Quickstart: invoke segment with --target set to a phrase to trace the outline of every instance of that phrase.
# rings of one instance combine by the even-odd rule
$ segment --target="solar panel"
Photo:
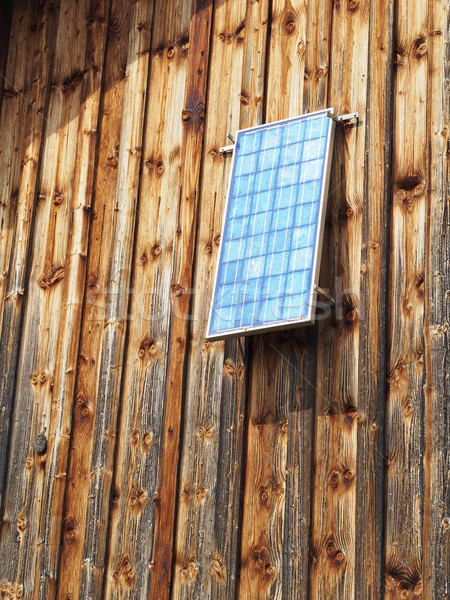
[[[318,112],[243,130],[237,132],[217,269],[209,319],[207,339],[216,339],[313,323],[318,275],[335,123],[325,111]]]

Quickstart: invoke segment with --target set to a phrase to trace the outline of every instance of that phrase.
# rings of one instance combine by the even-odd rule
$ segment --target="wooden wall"
[[[450,591],[450,194],[448,185],[450,146],[450,5],[441,0],[15,0],[10,24],[6,1],[0,12],[0,515],[0,597],[53,600],[117,598],[164,600],[448,599]],[[341,114],[358,110],[360,122],[337,126],[320,284],[339,301],[312,327],[223,343],[205,342],[206,317],[218,247],[231,158],[220,153],[230,131],[332,106]]]

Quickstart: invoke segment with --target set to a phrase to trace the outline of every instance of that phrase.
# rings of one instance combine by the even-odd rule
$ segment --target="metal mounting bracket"
[[[341,122],[348,121],[354,119],[359,120],[359,113],[355,112],[343,115],[336,115],[328,111],[327,112],[327,116],[334,120],[336,122]]]
[[[232,145],[230,145],[219,148],[219,152],[225,153],[230,152],[232,152],[234,148],[234,144]]]
[[[318,293],[326,299],[333,305],[336,305],[336,302],[334,298],[324,290],[322,288],[317,285],[315,285],[314,288],[317,292]]]
[[[234,143],[231,145],[225,146],[220,148],[219,151],[224,153],[228,152],[232,152],[234,148],[235,138],[230,134],[232,133],[227,132],[227,138]]]

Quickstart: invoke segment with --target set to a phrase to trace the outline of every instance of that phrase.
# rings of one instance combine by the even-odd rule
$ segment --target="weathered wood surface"
[[[6,68],[9,44],[12,8],[10,3],[6,2],[1,2],[0,5],[0,115],[3,97],[3,93],[6,75]]]
[[[367,79],[367,103],[365,113],[366,127],[363,201],[362,205],[361,276],[359,304],[359,350],[356,479],[355,554],[355,598],[375,599],[381,597],[383,589],[383,554],[382,550],[384,522],[383,504],[384,484],[384,434],[387,368],[386,364],[387,306],[389,232],[392,138],[392,102],[394,39],[394,2],[390,1],[385,3],[371,2],[369,8],[369,58]]]
[[[16,374],[17,382],[15,413],[10,448],[14,461],[9,471],[5,499],[4,519],[15,524],[9,536],[3,535],[1,549],[14,567],[13,582],[23,584],[24,597],[54,597],[59,554],[60,526],[63,504],[68,441],[70,436],[70,416],[78,350],[78,335],[84,289],[85,262],[88,238],[89,212],[95,161],[97,118],[104,47],[106,12],[104,3],[64,2],[60,6],[45,133],[30,274],[24,323],[21,335],[22,349]],[[49,438],[47,452],[39,456],[32,444],[39,433]],[[54,6],[47,4],[47,21],[54,10]],[[72,45],[70,54],[64,51],[68,43]]]
[[[8,63],[4,72],[4,99],[0,121],[0,347],[0,395],[2,406],[0,417],[0,510],[4,500],[3,489],[5,484],[11,413],[13,407],[17,360],[23,311],[23,300],[26,284],[28,255],[32,230],[39,160],[47,110],[47,95],[49,83],[49,63],[51,59],[55,20],[54,12],[47,5],[38,11],[33,11],[31,2],[23,18],[15,14],[11,27],[11,44]],[[27,67],[27,56],[33,57]]]
[[[315,474],[313,494],[313,506],[311,580],[311,598],[335,597],[352,598],[354,594],[355,574],[358,560],[355,553],[356,511],[356,492],[358,440],[359,312],[362,227],[362,209],[364,198],[365,143],[368,66],[369,19],[369,1],[335,2],[333,6],[328,97],[328,104],[334,107],[339,115],[356,110],[359,114],[359,122],[342,126],[337,129],[330,186],[328,243],[324,248],[323,270],[321,276],[322,287],[331,289],[337,303],[335,314],[329,319],[320,321],[318,331],[316,416],[315,431]]]
[[[450,576],[450,487],[448,343],[449,302],[449,8],[447,0],[339,0],[309,3],[305,0],[77,1],[16,0],[13,5],[8,49],[0,40],[0,69],[7,77],[0,107],[0,494],[3,490],[0,538],[0,598],[61,598],[312,599],[446,598]],[[320,282],[338,301],[335,311],[312,327],[247,340],[207,343],[204,338],[231,160],[218,150],[237,129],[327,107],[342,113],[358,110],[359,124],[338,125]],[[38,455],[36,435],[45,431],[47,449]]]
[[[427,179],[427,108],[429,99],[427,42],[423,33],[428,31],[428,8],[425,2],[419,5],[408,0],[397,2],[394,94],[393,173],[390,266],[388,387],[386,425],[386,479],[385,580],[386,598],[400,598],[423,593],[424,522],[424,440],[425,433],[424,392],[424,272],[425,268],[427,187],[430,183]]]
[[[156,2],[154,9],[153,37],[151,47],[149,89],[154,91],[148,95],[139,209],[130,310],[128,352],[126,356],[118,443],[114,483],[106,590],[109,597],[147,598],[155,521],[155,494],[163,424],[165,376],[167,367],[167,339],[170,314],[167,306],[171,293],[171,281],[174,241],[176,237],[179,197],[179,173],[183,102],[186,73],[191,7],[188,3],[184,10],[165,2]],[[166,115],[171,115],[170,120],[163,125]]]
[[[423,578],[422,589],[424,598],[444,598],[449,594],[450,568],[450,414],[449,408],[450,388],[450,341],[448,329],[450,321],[450,192],[449,184],[450,146],[450,66],[449,45],[450,7],[446,1],[437,1],[428,6],[428,54],[427,137],[427,188],[425,268],[424,278],[426,287],[424,321],[425,350],[424,355],[425,382],[424,389],[425,398],[424,411],[426,438],[425,450],[424,497]],[[444,35],[447,44],[441,43]]]
[[[128,6],[119,1],[112,4],[108,40],[111,53],[106,52],[105,79],[106,92],[103,104],[97,178],[95,191],[87,277],[88,292],[85,303],[81,336],[77,383],[64,518],[60,581],[58,597],[98,598],[102,596],[103,578],[116,433],[117,414],[119,408],[123,358],[128,319],[129,294],[141,159],[142,136],[148,69],[152,8],[149,3],[136,0]]]

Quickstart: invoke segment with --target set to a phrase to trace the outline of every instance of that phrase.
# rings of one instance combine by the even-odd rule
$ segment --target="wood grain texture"
[[[383,583],[383,541],[384,519],[383,508],[384,486],[384,433],[387,369],[385,352],[387,331],[387,321],[390,195],[392,144],[392,103],[394,36],[394,2],[370,3],[368,89],[367,93],[364,183],[364,201],[362,207],[361,278],[359,328],[358,427],[356,477],[355,554],[357,558],[354,594],[356,598],[378,599],[382,597]]]
[[[0,2],[0,115],[1,113],[4,87],[6,74],[6,70],[8,51],[10,44],[9,40],[10,36],[12,5],[8,2]],[[14,46],[14,42],[10,45]]]
[[[309,549],[311,505],[312,465],[315,397],[316,327],[291,332],[288,336],[272,336],[263,342],[262,351],[258,344],[262,342],[256,338],[253,343],[251,370],[251,387],[247,461],[246,493],[244,505],[244,530],[251,531],[252,539],[264,538],[268,544],[247,549],[247,569],[252,568],[253,585],[259,580],[259,592],[246,592],[271,597],[307,596],[309,584]],[[267,85],[266,121],[273,121],[326,107],[331,35],[331,4],[277,1],[272,3],[271,32],[268,59],[267,81],[280,81],[278,86]],[[259,478],[262,464],[269,479],[270,494]],[[261,494],[269,499],[259,518],[255,512],[261,501]],[[272,576],[274,581],[270,589],[268,585]],[[275,560],[278,567],[272,571]]]
[[[177,492],[178,463],[185,383],[188,335],[193,279],[193,267],[195,249],[201,160],[202,156],[212,9],[212,2],[208,0],[196,0],[192,5],[192,13],[189,36],[190,40],[190,58],[186,75],[186,86],[181,117],[183,126],[182,130],[179,209],[173,259],[173,269],[171,279],[171,297],[172,311],[168,336],[168,354],[170,358],[166,373],[164,427],[156,492],[156,521],[153,548],[154,575],[151,580],[150,597],[169,598],[170,590],[168,584],[172,584],[172,565],[174,556]]]
[[[124,367],[124,375],[111,516],[111,534],[106,581],[106,597],[147,598],[152,551],[155,523],[155,495],[163,425],[165,378],[169,356],[167,345],[170,320],[170,303],[174,245],[176,238],[180,189],[179,176],[183,105],[188,57],[191,6],[155,2],[147,104],[147,117],[143,153],[139,214],[136,235],[136,248],[134,258],[128,346]]]
[[[268,2],[238,2],[231,12],[226,4],[220,4],[215,10],[212,52],[212,61],[220,61],[224,66],[225,79],[215,70],[211,71],[208,99],[208,124],[206,136],[199,238],[199,253],[196,267],[195,296],[193,315],[191,358],[188,367],[185,419],[185,428],[180,477],[180,506],[178,514],[176,569],[173,596],[187,598],[203,596],[221,598],[234,597],[237,545],[235,526],[239,521],[240,470],[246,381],[245,368],[237,340],[226,344],[205,342],[207,306],[203,299],[212,293],[213,264],[211,260],[220,238],[223,204],[229,167],[218,150],[225,143],[227,130],[233,134],[237,128],[261,122],[263,99],[265,55],[268,13]]]
[[[437,1],[428,5],[428,31],[427,40],[428,62],[427,129],[427,177],[426,206],[425,289],[424,336],[425,343],[424,360],[425,379],[424,383],[425,405],[424,499],[423,572],[422,598],[446,598],[450,579],[450,479],[449,350],[448,324],[450,320],[449,286],[450,278],[450,201],[449,178],[450,143],[449,135],[450,119],[450,93],[449,89],[450,63],[448,51],[450,36],[450,10],[447,2]]]
[[[106,62],[105,85],[108,89],[104,98],[98,163],[101,167],[97,177],[87,273],[89,293],[84,308],[77,382],[63,529],[63,540],[58,597],[98,598],[102,596],[103,576],[111,483],[125,339],[136,210],[141,160],[142,131],[147,80],[152,8],[147,2],[134,2],[128,6],[116,2],[112,7],[109,36],[112,48]]]
[[[424,477],[423,462],[425,425],[423,380],[424,372],[424,280],[426,237],[425,229],[428,178],[427,169],[427,106],[430,92],[427,88],[428,68],[427,44],[423,34],[428,30],[427,4],[418,5],[404,0],[397,3],[394,93],[395,101],[391,242],[390,265],[390,296],[388,386],[386,429],[386,524],[385,535],[386,549],[385,598],[399,598],[411,595],[421,595],[423,587],[423,557]]]
[[[449,296],[450,16],[448,0],[329,0],[320,3],[303,0],[132,0],[15,0],[10,27],[0,4],[0,147],[0,507],[0,598],[213,599],[442,599],[450,593]],[[358,110],[360,122],[337,126],[320,284],[338,299],[334,311],[322,303],[316,326],[211,344],[204,339],[232,159],[218,151],[238,129],[328,107],[342,113]]]
[[[333,4],[328,103],[340,115],[356,110],[360,116],[359,124],[346,124],[337,128],[330,185],[328,242],[324,247],[321,275],[321,287],[332,290],[337,302],[335,316],[319,323],[317,363],[316,429],[314,494],[312,539],[311,598],[335,597],[352,598],[354,593],[356,558],[355,554],[356,494],[359,403],[358,388],[360,271],[362,234],[362,207],[364,192],[365,141],[368,64],[369,1],[353,2]]]
[[[0,120],[0,330],[0,394],[2,405],[0,416],[0,514],[2,509],[8,452],[11,413],[13,408],[23,309],[23,299],[26,292],[27,268],[34,215],[38,172],[47,112],[47,100],[49,85],[49,65],[51,61],[56,18],[55,9],[47,4],[38,11],[33,11],[30,3],[15,10],[11,31],[9,59],[4,72],[5,94]],[[29,64],[27,68],[27,56],[31,57]]]
[[[2,535],[1,553],[9,557],[8,563],[14,575],[10,577],[25,598],[38,597],[40,576],[40,551],[49,558],[41,581],[50,588],[47,597],[54,595],[56,580],[51,568],[57,565],[60,534],[55,526],[52,539],[41,540],[45,536],[40,505],[46,504],[47,481],[50,488],[60,492],[56,503],[56,516],[61,513],[64,486],[53,478],[60,473],[52,471],[53,446],[51,437],[46,452],[35,453],[37,434],[49,436],[58,417],[59,406],[54,395],[67,386],[69,396],[77,350],[77,319],[81,314],[81,303],[84,291],[84,279],[87,215],[85,208],[91,197],[95,154],[96,109],[100,93],[94,93],[99,84],[103,56],[102,33],[105,16],[102,4],[90,5],[86,3],[75,5],[67,3],[61,6],[55,43],[55,56],[42,161],[30,275],[22,335],[22,344],[16,376],[18,380],[10,453],[14,457],[8,476],[4,518],[10,525],[9,535]],[[92,31],[77,28],[78,22],[92,16]],[[69,40],[74,51],[70,56],[61,52]],[[49,4],[45,13],[51,25],[54,6]],[[52,40],[51,30],[42,45],[46,51]],[[45,22],[35,26],[38,31],[46,31]],[[18,263],[18,276],[23,277]]]
[[[213,18],[214,28],[212,32],[210,70],[207,99],[204,151],[201,179],[201,199],[199,213],[190,345],[186,379],[183,445],[181,455],[173,597],[189,598],[197,595],[215,598],[232,598],[234,594],[237,558],[240,480],[241,476],[242,426],[245,401],[245,369],[237,341],[226,344],[205,342],[209,298],[211,294],[215,263],[220,236],[230,160],[218,151],[225,144],[228,130],[233,134],[239,126],[244,57],[247,31],[246,2],[235,2],[232,6],[216,2]]]

